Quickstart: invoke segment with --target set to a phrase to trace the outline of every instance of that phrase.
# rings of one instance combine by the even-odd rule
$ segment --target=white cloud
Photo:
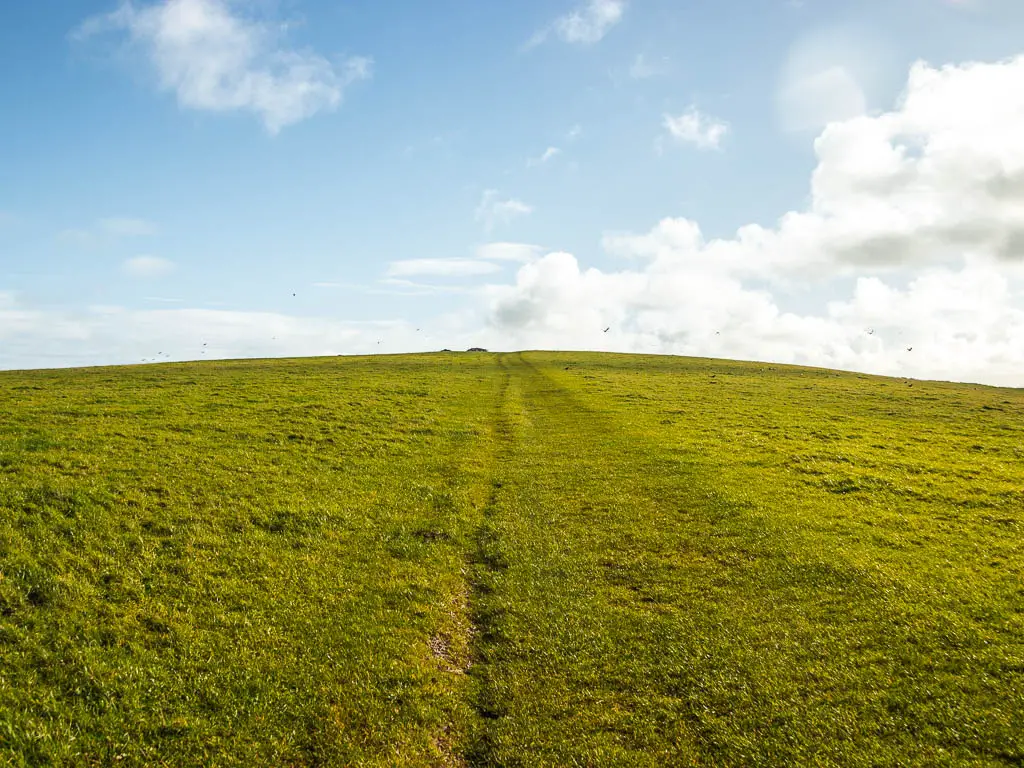
[[[667,59],[663,58],[658,62],[652,62],[642,54],[637,54],[629,69],[629,76],[633,79],[641,80],[656,77],[667,73]]]
[[[495,242],[481,245],[477,250],[478,259],[501,261],[528,262],[535,260],[542,254],[543,250],[540,246],[530,244],[506,242]]]
[[[553,34],[563,41],[572,44],[593,44],[598,42],[616,25],[622,20],[627,6],[626,0],[588,0],[585,4],[558,18],[548,26],[536,33],[526,46],[531,47],[541,44]]]
[[[582,125],[576,124],[570,128],[566,135],[566,139],[570,142],[572,142],[579,138],[582,134],[583,130]]]
[[[173,262],[159,257],[148,255],[142,255],[126,260],[123,265],[125,272],[135,277],[146,278],[160,277],[168,274],[174,270]]]
[[[688,111],[676,117],[666,114],[663,120],[663,125],[671,137],[677,141],[690,144],[700,149],[719,149],[722,140],[729,131],[728,123],[703,113],[695,107],[691,107]]]
[[[161,88],[174,92],[181,107],[218,112],[242,110],[257,113],[270,133],[340,105],[346,86],[371,76],[372,60],[354,56],[337,65],[317,53],[285,47],[282,40],[284,25],[273,26],[244,16],[240,7],[225,0],[170,0],[141,6],[127,0],[114,12],[86,20],[73,35],[80,40],[111,32],[125,33],[132,44],[142,50],[154,68]]]
[[[402,260],[391,262],[387,272],[388,276],[394,278],[422,276],[467,277],[491,274],[500,270],[499,266],[487,261],[461,258],[433,259],[420,259]]]
[[[312,284],[312,288],[338,290],[369,295],[394,296],[415,296],[434,295],[444,293],[464,293],[468,290],[466,285],[443,285],[435,282],[427,283],[421,283],[403,278],[386,277],[373,284],[364,284],[340,281],[316,282]]]
[[[534,210],[532,206],[515,198],[502,199],[498,190],[489,189],[484,192],[475,213],[476,219],[484,224],[486,231],[492,230],[495,226],[507,224],[517,217],[528,215]]]
[[[805,209],[784,214],[775,227],[744,226],[732,238],[706,240],[695,221],[668,218],[644,235],[608,235],[604,245],[610,253],[628,258],[620,271],[585,269],[572,254],[553,253],[521,268],[513,285],[492,285],[487,292],[488,319],[495,336],[510,346],[634,350],[794,362],[891,374],[1024,385],[1024,143],[1024,56],[998,63],[932,67],[920,62],[911,69],[904,95],[891,112],[830,123],[814,144],[818,162],[811,179],[811,200]]]
[[[530,158],[527,163],[527,167],[533,167],[545,164],[556,157],[561,154],[562,150],[558,147],[550,146],[541,155],[535,158]]]

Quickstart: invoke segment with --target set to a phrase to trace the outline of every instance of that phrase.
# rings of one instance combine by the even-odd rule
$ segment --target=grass
[[[15,765],[803,765],[1022,765],[1024,754],[1024,391],[879,378],[801,368],[679,358],[559,353],[435,355],[199,364],[0,374],[0,764]]]

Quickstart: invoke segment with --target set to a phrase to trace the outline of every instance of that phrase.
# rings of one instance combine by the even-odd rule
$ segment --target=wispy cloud
[[[85,248],[101,246],[123,239],[146,237],[156,235],[159,230],[155,223],[141,218],[122,216],[116,216],[99,219],[86,227],[71,228],[63,230],[57,234],[57,239],[64,244]]]
[[[397,278],[387,277],[379,282],[384,285],[393,286],[393,289],[381,290],[377,289],[377,293],[400,296],[424,296],[442,294],[468,294],[471,289],[465,285],[446,285],[433,282],[427,283],[419,282],[405,278]]]
[[[500,270],[498,265],[482,260],[459,258],[437,259],[425,259],[397,260],[390,263],[387,274],[391,278],[401,278],[421,276],[464,277],[477,276],[491,274]]]
[[[729,131],[729,124],[719,119],[703,113],[695,107],[691,107],[688,111],[678,116],[664,115],[663,126],[672,138],[680,142],[690,144],[700,149],[719,149],[722,140]]]
[[[482,245],[477,249],[476,254],[478,258],[486,260],[522,262],[529,262],[538,258],[544,249],[539,246],[525,243],[505,242],[495,242]]]
[[[171,261],[159,257],[148,255],[143,255],[128,259],[123,264],[124,271],[130,275],[141,278],[152,278],[164,276],[173,271],[175,266]]]
[[[545,164],[556,157],[561,154],[562,150],[558,147],[550,146],[541,155],[535,158],[530,158],[527,162],[528,167],[533,167]]]
[[[395,296],[416,296],[435,295],[441,293],[461,293],[466,291],[466,286],[450,286],[418,283],[404,278],[394,278],[388,277],[371,284],[365,284],[342,281],[315,282],[311,286],[319,289],[344,291],[370,295]]]
[[[637,80],[653,78],[665,74],[668,68],[666,57],[658,61],[651,61],[642,53],[636,56],[629,69],[629,74],[630,78]]]
[[[498,224],[506,224],[517,217],[530,214],[534,210],[532,206],[515,198],[502,199],[498,190],[489,189],[484,192],[475,213],[476,219],[484,224],[485,230],[490,231]]]
[[[526,44],[527,49],[542,44],[553,34],[566,43],[587,45],[598,43],[616,25],[622,20],[627,6],[626,0],[589,0],[585,4],[556,19],[552,23],[538,31]]]
[[[240,5],[223,0],[173,0],[141,6],[128,0],[113,12],[87,19],[71,34],[75,40],[85,40],[104,34],[122,34],[147,57],[156,73],[161,89],[174,92],[181,107],[218,112],[242,110],[257,114],[271,134],[325,110],[335,109],[341,102],[346,86],[371,77],[372,61],[364,57],[351,57],[337,64],[314,52],[290,48],[282,42],[284,25],[272,25],[243,16]]]

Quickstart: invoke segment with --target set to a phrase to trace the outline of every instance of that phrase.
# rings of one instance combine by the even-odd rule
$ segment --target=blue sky
[[[1022,117],[1002,94],[1021,70],[1024,6],[1012,0],[682,2],[678,0],[493,1],[179,0],[121,3],[115,0],[45,0],[0,5],[0,103],[0,368],[219,357],[421,350],[472,344],[651,351],[805,362],[881,372],[1023,384],[1019,255],[997,244],[1014,241],[1021,223],[1012,193],[998,222],[979,212],[956,231],[984,232],[970,243],[913,214],[894,224],[883,211],[932,210],[978,191],[934,170],[972,163],[1013,176],[1024,150],[1011,138],[980,160],[965,149],[980,125],[959,125],[957,104],[921,120],[900,108],[916,60],[954,72],[941,85],[952,94],[980,94],[979,121]],[[909,129],[922,151],[908,186],[867,201],[860,167],[822,154],[826,136],[862,148],[867,137],[897,148]],[[942,285],[976,285],[978,297],[1005,296],[997,318],[988,299],[960,308]],[[773,237],[771,249],[735,235],[754,224]],[[779,221],[790,211],[807,217],[807,227],[794,234]],[[878,139],[888,113],[907,124]],[[814,183],[839,173],[836,192]],[[882,240],[891,250],[872,257]]]

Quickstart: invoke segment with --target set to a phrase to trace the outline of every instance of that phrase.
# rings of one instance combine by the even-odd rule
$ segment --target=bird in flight
[[[907,346],[906,351],[911,352],[913,349],[913,347],[908,347]]]
[[[610,328],[611,327],[607,327],[602,331],[605,333],[609,332]]]

